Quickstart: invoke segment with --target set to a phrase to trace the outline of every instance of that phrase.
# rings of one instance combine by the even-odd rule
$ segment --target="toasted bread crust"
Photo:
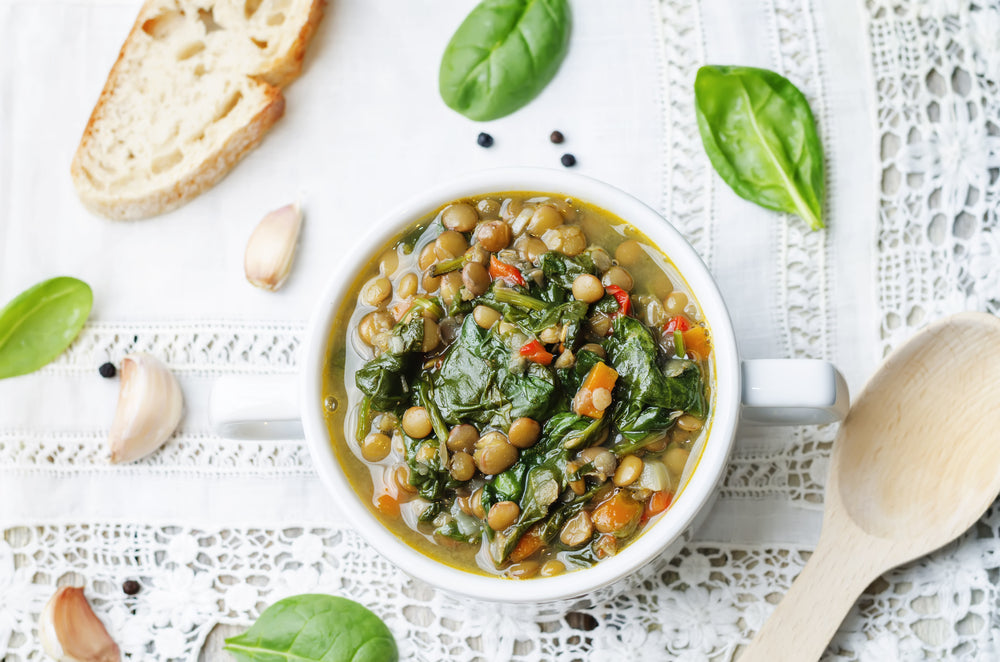
[[[281,88],[294,80],[301,72],[305,51],[322,18],[326,0],[314,0],[311,4],[308,19],[302,26],[297,37],[284,55],[273,62],[267,69],[252,76],[263,91],[265,102],[249,121],[232,132],[221,146],[205,156],[195,169],[183,173],[176,180],[137,196],[124,195],[119,192],[104,193],[93,184],[85,166],[89,153],[95,149],[95,136],[98,125],[105,119],[105,111],[118,91],[123,77],[128,76],[127,61],[129,48],[140,36],[144,23],[151,18],[155,8],[155,0],[147,0],[142,7],[122,47],[86,125],[70,168],[71,175],[81,201],[88,210],[114,220],[135,220],[157,215],[178,208],[220,181],[243,156],[259,144],[268,130],[284,113],[285,101]]]
[[[268,130],[284,114],[285,100],[279,88],[268,88],[272,98],[269,104],[255,116],[252,122],[242,127],[230,136],[222,148],[203,161],[198,168],[172,184],[140,197],[126,198],[119,195],[103,196],[91,189],[81,190],[78,186],[78,193],[84,206],[92,212],[113,220],[137,220],[161,214],[176,209],[213,186],[224,177],[243,156],[259,144]],[[82,142],[71,168],[74,179],[85,176],[79,165],[79,155],[84,146]]]
[[[326,0],[319,0],[313,3],[308,20],[301,29],[297,38],[285,57],[281,59],[267,72],[260,74],[260,78],[270,84],[277,87],[285,87],[300,75],[304,59],[306,49],[312,38],[325,11]]]

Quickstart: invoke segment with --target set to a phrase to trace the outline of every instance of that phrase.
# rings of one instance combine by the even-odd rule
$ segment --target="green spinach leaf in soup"
[[[531,363],[524,366],[517,362],[497,330],[480,328],[471,315],[465,318],[458,336],[447,351],[440,369],[433,377],[434,399],[444,420],[453,426],[465,422],[476,424],[479,429],[489,426],[506,430],[512,421],[521,417],[544,419],[555,390],[555,381],[551,371],[546,367]]]
[[[534,525],[542,520],[548,515],[550,506],[556,502],[564,488],[561,471],[550,462],[529,469],[524,480],[524,490],[520,500],[520,514],[516,523],[508,530],[495,536],[489,546],[490,555],[496,565],[501,565],[505,562],[522,536]]]
[[[609,417],[593,418],[583,416],[567,411],[555,415],[546,424],[544,428],[541,447],[548,449],[561,449],[578,450],[596,444],[608,426]]]
[[[613,414],[615,426],[624,437],[634,441],[669,428],[680,414],[686,411],[697,417],[705,417],[705,403],[704,387],[698,365],[692,361],[680,360],[669,362],[667,371],[660,367],[659,352],[649,329],[636,319],[625,316],[615,318],[612,337],[606,342],[609,359],[619,376],[614,393],[616,402]]]
[[[389,350],[365,364],[356,372],[355,379],[357,388],[370,398],[370,407],[377,411],[395,411],[410,401],[413,382],[421,366],[424,326],[422,317],[414,316],[411,320],[394,328]]]
[[[414,439],[402,432],[407,464],[410,470],[409,483],[418,489],[420,496],[429,501],[434,502],[444,496],[446,490],[451,484],[452,480],[446,466],[447,451],[443,450],[447,438],[448,432],[436,404],[430,379],[425,373],[418,378],[415,388],[416,403],[427,411],[432,423],[433,434],[424,439]],[[420,448],[426,445],[436,448],[436,452],[429,458],[422,462],[417,459]],[[427,521],[437,514],[426,511],[421,517],[421,521]]]
[[[241,662],[271,662],[279,660],[295,660],[299,662],[397,662],[398,650],[391,632],[377,616],[361,605],[348,599],[322,594],[305,594],[285,598],[268,607],[248,630],[242,634],[226,639],[225,649]]]
[[[526,104],[540,92],[555,75],[566,53],[570,31],[570,8],[567,0],[483,0],[468,15],[453,35],[443,54],[439,74],[439,93],[449,107],[474,120],[487,121],[508,115]]]
[[[583,253],[575,257],[570,257],[554,251],[549,251],[540,257],[540,266],[547,281],[558,285],[565,289],[570,290],[576,277],[586,274],[593,274],[595,270],[593,260],[587,254]]]

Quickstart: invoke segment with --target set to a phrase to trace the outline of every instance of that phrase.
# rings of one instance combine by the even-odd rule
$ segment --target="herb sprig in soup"
[[[328,415],[331,432],[353,483],[392,530],[422,551],[462,567],[515,577],[548,576],[590,565],[617,552],[671,504],[709,413],[710,342],[708,329],[669,262],[620,219],[588,205],[540,194],[505,194],[455,201],[384,253],[374,274],[364,281],[344,329],[335,330],[326,397],[351,404]]]

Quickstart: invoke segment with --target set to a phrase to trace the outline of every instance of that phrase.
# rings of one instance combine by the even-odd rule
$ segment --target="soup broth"
[[[615,554],[671,508],[693,468],[711,421],[713,366],[709,327],[687,285],[668,258],[631,225],[602,209],[566,197],[532,192],[506,192],[458,200],[421,219],[389,245],[357,277],[331,331],[324,385],[324,412],[333,448],[355,490],[387,529],[423,553],[463,570],[515,578],[555,575],[590,566]]]

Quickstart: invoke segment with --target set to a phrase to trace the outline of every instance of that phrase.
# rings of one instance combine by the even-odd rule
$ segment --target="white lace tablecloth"
[[[577,154],[579,171],[616,184],[663,211],[704,256],[727,296],[745,357],[819,357],[836,361],[856,391],[884,354],[929,320],[966,308],[1000,312],[1000,6],[997,0],[633,0],[573,0],[575,26],[570,54],[557,79],[534,103],[512,116],[481,127],[445,109],[436,94],[437,59],[448,36],[473,3],[459,0],[332,0],[302,76],[288,91],[287,115],[256,150],[213,190],[170,216],[131,224],[114,224],[86,215],[72,193],[67,167],[83,124],[139,5],[129,0],[0,0],[0,301],[57,272],[76,275],[93,285],[96,304],[90,323],[67,353],[35,375],[0,382],[0,657],[10,662],[40,659],[37,614],[57,584],[80,582],[130,660],[196,660],[209,633],[220,624],[246,625],[279,596],[323,590],[360,600],[387,621],[408,660],[728,660],[752,636],[803,565],[817,538],[832,428],[743,429],[718,502],[708,521],[657,582],[579,615],[515,621],[487,609],[458,612],[448,599],[387,564],[348,527],[321,487],[302,442],[234,442],[213,436],[206,421],[207,392],[218,375],[294,373],[305,319],[330,264],[357,245],[358,230],[420,188],[470,169],[517,164],[557,166],[562,150]],[[809,233],[801,222],[759,209],[735,197],[714,175],[700,146],[692,103],[693,73],[705,62],[762,65],[787,75],[811,101],[827,151],[828,231]],[[848,617],[827,654],[836,660],[1000,659],[1000,510],[995,508],[961,541],[876,581]],[[188,410],[177,436],[151,457],[128,467],[108,466],[104,441],[118,386],[97,376],[96,366],[137,349],[165,359],[181,380]],[[301,196],[307,217],[298,263],[286,288],[275,296],[243,283],[241,261],[245,238],[262,213]],[[497,139],[490,151],[475,146],[475,135],[485,128]],[[120,588],[125,579],[138,579],[142,591],[127,598]],[[568,137],[559,148],[546,140],[557,127]]]

